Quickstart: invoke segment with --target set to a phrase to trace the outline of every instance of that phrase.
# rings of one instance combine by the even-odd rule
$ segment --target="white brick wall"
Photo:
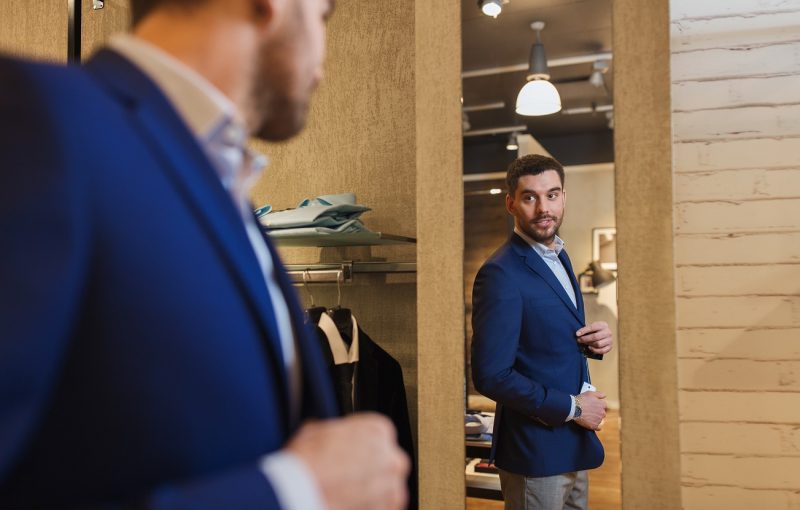
[[[800,0],[671,0],[675,262],[682,490],[683,508],[693,510],[769,508],[779,510],[800,509]]]

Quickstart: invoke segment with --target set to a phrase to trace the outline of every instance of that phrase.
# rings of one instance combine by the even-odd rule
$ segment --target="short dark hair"
[[[204,3],[206,0],[131,0],[131,10],[132,26],[136,26],[140,21],[157,8],[165,6],[170,6],[187,8]]]
[[[506,182],[508,193],[513,196],[515,194],[519,178],[525,175],[538,175],[549,170],[554,170],[558,174],[563,188],[565,180],[565,174],[562,165],[555,159],[545,156],[537,154],[530,154],[521,157],[512,162],[509,166],[507,171]]]

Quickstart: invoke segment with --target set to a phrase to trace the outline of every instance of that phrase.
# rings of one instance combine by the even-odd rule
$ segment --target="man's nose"
[[[548,208],[547,203],[541,200],[536,200],[535,205],[535,212],[537,215],[541,215],[549,212]]]

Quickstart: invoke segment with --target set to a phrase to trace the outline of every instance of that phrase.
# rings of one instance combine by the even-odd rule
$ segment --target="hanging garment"
[[[363,411],[373,411],[384,415],[391,419],[397,431],[398,443],[409,456],[412,462],[412,469],[408,479],[409,499],[409,509],[418,509],[415,455],[401,365],[359,328],[356,319],[351,314],[352,328],[343,335],[333,320],[324,311],[324,307],[308,310],[310,323],[317,325],[317,330],[324,357],[329,366],[337,398],[344,413]],[[352,335],[348,340],[347,332]]]

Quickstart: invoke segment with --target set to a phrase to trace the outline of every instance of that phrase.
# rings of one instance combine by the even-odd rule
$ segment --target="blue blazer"
[[[157,87],[119,54],[103,50],[85,68],[38,65],[0,59],[0,508],[119,507],[217,509],[277,508],[276,494],[257,466],[261,457],[282,447],[298,425],[288,418],[286,378],[271,304],[258,263],[236,208],[197,142]],[[279,284],[287,297],[303,370],[303,418],[335,416],[335,401],[315,338],[302,323],[302,312],[273,247],[264,239],[276,263]]]
[[[588,367],[574,333],[585,325],[583,301],[569,258],[563,249],[559,257],[571,278],[578,306],[574,306],[561,284],[539,255],[518,235],[514,234],[482,266],[476,278],[473,293],[472,375],[476,389],[497,402],[492,454],[497,466],[512,473],[535,477],[548,476],[598,467],[603,462],[604,451],[595,433],[566,420],[571,408],[571,395],[579,394],[583,381],[589,382]]]

